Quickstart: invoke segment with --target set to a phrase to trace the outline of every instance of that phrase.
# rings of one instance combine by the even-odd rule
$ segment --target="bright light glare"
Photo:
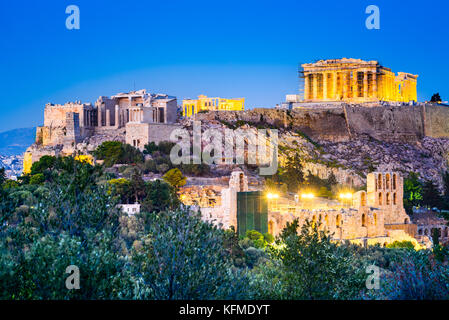
[[[342,199],[352,199],[353,195],[352,193],[341,193],[340,195],[339,193],[339,198]]]
[[[268,199],[275,199],[279,198],[279,195],[274,193],[268,193],[267,196]]]
[[[301,193],[301,198],[304,199],[312,199],[316,196],[312,193],[303,193],[302,195]]]

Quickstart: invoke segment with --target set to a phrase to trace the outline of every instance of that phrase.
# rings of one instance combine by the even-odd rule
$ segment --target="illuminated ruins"
[[[399,72],[397,75],[388,68],[381,66],[378,61],[364,61],[360,59],[353,59],[341,58],[343,59],[321,60],[314,63],[301,64],[300,76],[304,81],[304,102],[318,102],[341,101],[352,103],[358,103],[382,101],[397,102],[406,102],[417,101],[417,75],[403,72]]]

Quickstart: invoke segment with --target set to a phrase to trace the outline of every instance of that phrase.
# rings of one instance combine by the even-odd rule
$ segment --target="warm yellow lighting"
[[[345,200],[351,199],[353,198],[353,194],[351,193],[340,193],[339,196],[340,199]]]
[[[271,200],[271,199],[275,199],[279,198],[279,195],[274,193],[268,193],[267,196],[267,198]]]
[[[311,199],[315,198],[315,195],[312,193],[303,193],[302,195],[301,193],[301,198],[304,199]]]

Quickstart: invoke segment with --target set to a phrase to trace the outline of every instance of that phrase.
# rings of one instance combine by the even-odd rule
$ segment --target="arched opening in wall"
[[[316,215],[313,215],[312,218],[312,226],[314,227],[316,224],[317,219]]]
[[[428,236],[428,229],[425,229],[424,231],[424,235]]]
[[[239,191],[242,191],[240,192],[244,191],[244,175],[242,172],[239,176],[239,189],[240,187]]]
[[[378,180],[377,178],[378,185],[378,189],[382,189],[382,175],[380,174],[378,174]]]
[[[361,206],[366,206],[367,202],[366,204],[366,194],[365,192],[361,192],[361,202],[360,200]]]
[[[386,205],[390,205],[391,203],[390,194],[388,191],[386,194]]]
[[[386,185],[386,189],[390,189],[390,174],[387,173],[386,176],[386,181],[385,179]]]
[[[379,192],[378,197],[378,201],[379,205],[382,205],[383,203],[382,194],[383,193]]]
[[[422,235],[423,231],[422,233],[422,229],[418,229],[418,234],[421,235]]]
[[[444,237],[448,237],[449,236],[448,231],[449,233],[448,227],[445,227]]]
[[[273,233],[274,231],[274,223],[271,219],[268,224],[268,233],[272,235],[275,233]]]
[[[337,215],[336,218],[336,226],[337,228],[341,227],[341,215]]]
[[[404,219],[404,224],[408,224],[409,223],[409,219],[407,218]]]
[[[393,174],[393,182],[392,180],[393,184],[393,190],[396,190],[397,186],[397,175],[395,174]]]
[[[363,213],[361,219],[362,217],[362,226],[365,227],[366,227],[366,215],[364,214]]]
[[[395,193],[393,193],[393,205],[397,205],[397,194]]]

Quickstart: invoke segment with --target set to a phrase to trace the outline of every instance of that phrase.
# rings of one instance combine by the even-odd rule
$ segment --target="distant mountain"
[[[0,155],[6,156],[17,155],[23,154],[28,147],[35,142],[35,138],[36,128],[21,128],[2,132],[0,134]]]

